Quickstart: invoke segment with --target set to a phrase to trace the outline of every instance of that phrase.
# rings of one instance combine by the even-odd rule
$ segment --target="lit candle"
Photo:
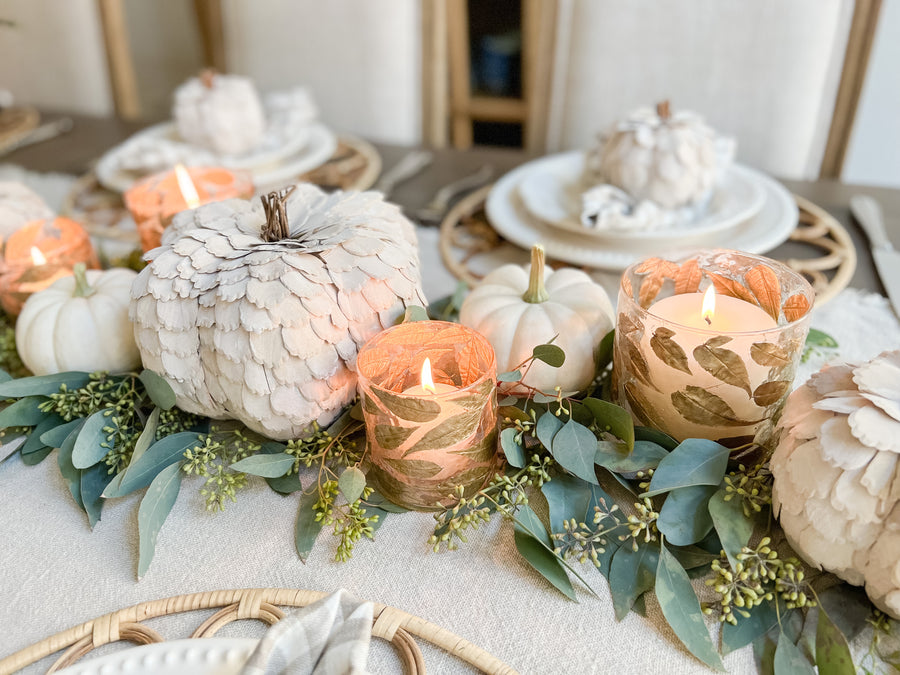
[[[420,378],[420,383],[406,389],[402,392],[404,395],[427,396],[439,395],[457,391],[459,388],[449,384],[440,382],[435,384],[433,380],[430,359],[426,357],[423,362]]]
[[[761,308],[738,298],[716,294],[714,285],[710,284],[705,293],[687,293],[668,297],[654,303],[649,309],[649,313],[659,318],[667,320],[689,328],[717,333],[751,332],[776,328],[778,323]]]

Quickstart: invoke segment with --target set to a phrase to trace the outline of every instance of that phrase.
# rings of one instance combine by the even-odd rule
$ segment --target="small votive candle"
[[[360,349],[357,359],[358,385],[362,400],[371,468],[368,474],[381,494],[398,505],[415,510],[436,510],[457,500],[456,487],[462,485],[464,496],[471,496],[487,482],[498,466],[497,441],[496,361],[492,347],[484,336],[459,324],[436,321],[402,323],[376,335]]]
[[[12,233],[2,247],[2,260],[0,264],[0,304],[8,314],[18,315],[29,296],[50,286],[59,278],[71,275],[73,267],[80,262],[91,268],[100,267],[87,231],[78,223],[67,218],[57,217],[32,222]]]
[[[613,386],[618,402],[629,409],[638,424],[653,427],[681,441],[687,438],[708,438],[732,448],[770,446],[774,428],[792,384],[808,331],[814,291],[804,277],[776,261],[735,251],[710,250],[677,262],[653,258],[633,265],[623,275],[620,285],[614,355]]]
[[[151,175],[137,182],[123,194],[123,199],[137,226],[143,250],[148,251],[160,245],[162,233],[177,213],[208,203],[237,197],[245,199],[252,197],[254,190],[250,174],[219,167],[194,167],[186,168],[179,166],[172,170]]]

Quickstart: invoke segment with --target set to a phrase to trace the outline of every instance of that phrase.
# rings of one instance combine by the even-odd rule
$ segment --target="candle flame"
[[[715,313],[715,290],[713,285],[710,285],[705,292],[702,305],[701,317],[709,324],[711,324]]]
[[[425,358],[422,366],[420,383],[423,390],[429,391],[432,393],[436,393],[436,389],[433,381],[431,365],[429,358]]]
[[[45,265],[47,261],[45,257],[41,251],[37,246],[32,246],[30,250],[31,257],[34,265],[36,266]]]
[[[185,166],[179,163],[174,168],[179,189],[189,209],[197,208],[200,204],[200,199],[195,186]]]

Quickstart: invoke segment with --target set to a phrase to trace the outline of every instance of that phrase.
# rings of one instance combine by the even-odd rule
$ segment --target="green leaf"
[[[57,455],[57,460],[60,472],[67,484],[71,494],[76,503],[80,508],[84,509],[84,504],[81,493],[81,471],[74,466],[72,462],[72,454],[77,436],[84,422],[83,420],[78,420],[79,424],[75,426],[60,445]]]
[[[634,473],[651,469],[656,469],[662,459],[670,453],[655,443],[647,441],[635,441],[633,451],[626,455],[618,452],[612,444],[599,443],[594,462],[615,473]]]
[[[111,448],[104,445],[108,442],[109,433],[104,431],[104,427],[115,426],[110,417],[114,413],[114,408],[107,408],[92,414],[87,418],[76,440],[72,456],[74,467],[83,469],[88,468],[98,463],[110,452]]]
[[[33,452],[26,455],[24,454],[21,455],[23,463],[27,466],[33,466],[38,464],[44,460],[52,452],[52,448],[45,447],[45,448]]]
[[[0,383],[0,399],[11,398],[18,398],[26,396],[41,395],[46,396],[57,392],[64,383],[69,390],[81,388],[89,382],[89,373],[72,371],[61,373],[15,379]]]
[[[273,491],[283,495],[287,495],[302,489],[302,486],[298,472],[273,478],[265,478],[266,482]],[[285,444],[272,441],[268,441],[262,445],[260,452],[266,454],[272,454],[274,455],[283,454],[286,448]]]
[[[596,436],[586,427],[570,419],[563,426],[553,437],[551,449],[551,454],[560,466],[587,482],[597,484],[598,482],[594,469],[594,459],[596,455],[598,442]]]
[[[834,349],[840,347],[834,338],[820,330],[811,327],[806,339],[806,344],[814,346]]]
[[[174,407],[176,403],[176,396],[170,384],[161,376],[152,370],[145,369],[139,374],[139,379],[143,384],[149,397],[154,404],[161,409],[167,411]]]
[[[99,463],[81,471],[81,484],[80,489],[84,507],[89,519],[89,524],[92,529],[99,520],[104,500],[102,495],[106,487],[113,479],[113,475],[109,473],[109,467],[103,463]]]
[[[678,546],[684,546],[693,544],[703,539],[714,526],[707,507],[710,497],[718,490],[717,486],[705,486],[701,485],[675,489],[668,494],[659,515],[657,526],[669,542]]]
[[[129,469],[146,451],[155,440],[156,434],[158,427],[161,409],[155,406],[148,417],[143,429],[136,442],[128,467],[124,470],[119,472],[106,487],[103,493],[103,497],[108,499],[121,496],[119,492],[122,481],[127,474]]]
[[[295,528],[295,547],[300,560],[305,564],[314,545],[316,539],[323,526],[323,521],[315,521],[316,513],[313,507],[318,500],[318,492],[314,489],[312,492],[302,495],[300,500]]]
[[[737,625],[733,625],[727,622],[723,623],[722,634],[722,653],[727,654],[747,646],[766,634],[771,629],[778,624],[778,615],[773,604],[769,602],[765,602],[749,610],[750,616],[744,617],[736,613]]]
[[[48,414],[39,409],[39,405],[48,400],[45,396],[28,396],[13,403],[0,411],[0,428],[17,427],[26,427],[38,425]]]
[[[649,427],[635,426],[634,428],[636,441],[646,441],[654,443],[662,447],[666,450],[671,452],[677,447],[678,441],[665,433]]]
[[[182,474],[180,463],[174,463],[167,466],[155,476],[141,501],[138,514],[139,548],[138,579],[144,576],[152,560],[160,529],[168,516],[175,502],[180,489]]]
[[[838,584],[827,589],[818,596],[819,604],[828,614],[829,618],[849,641],[853,640],[857,635],[869,625],[867,621],[871,615],[871,605],[863,588],[851,586],[847,584]]]
[[[699,570],[704,576],[709,573],[707,569],[699,569],[706,567],[715,559],[719,557],[717,554],[710,553],[695,545],[690,545],[683,547],[674,547],[670,549],[672,553],[684,569],[689,572],[689,577],[692,570]]]
[[[705,623],[698,599],[693,590],[688,575],[662,541],[656,577],[655,590],[663,615],[677,636],[693,655],[714,669],[725,671],[722,661],[713,644]]]
[[[798,647],[794,645],[786,635],[782,632],[779,636],[774,657],[774,671],[775,675],[815,675],[815,670]]]
[[[349,504],[359,499],[366,485],[366,476],[360,468],[354,466],[346,468],[339,477],[338,484],[339,489]]]
[[[518,468],[524,467],[526,462],[525,451],[521,444],[516,440],[517,430],[511,427],[500,432],[500,444],[507,461],[511,466]]]
[[[405,513],[410,511],[408,509],[393,503],[376,491],[373,491],[365,501],[365,502],[382,511],[390,513]]]
[[[568,598],[572,600],[576,600],[575,591],[563,565],[559,559],[547,546],[552,547],[551,541],[542,522],[529,506],[525,505],[520,507],[516,514],[516,520],[514,528],[514,539],[517,550],[526,562]]]
[[[629,543],[625,542],[613,555],[609,575],[609,582],[616,618],[619,622],[626,617],[639,596],[654,587],[657,567],[659,560],[659,552],[655,545],[641,544],[635,552]]]
[[[34,427],[21,449],[22,456],[25,456],[45,449],[47,446],[42,442],[41,437],[44,433],[58,426],[63,423],[63,418],[56,414],[49,414]]]
[[[406,307],[403,323],[423,321],[430,320],[427,312],[423,307],[415,305],[410,305]]]
[[[552,533],[561,533],[565,531],[564,522],[573,518],[578,522],[586,522],[589,507],[592,497],[591,486],[583,481],[565,474],[561,474],[545,484],[540,488],[548,503],[550,519],[550,528]]]
[[[599,428],[612,434],[624,442],[628,451],[632,451],[635,442],[634,427],[632,417],[624,408],[600,399],[590,397],[585,399],[582,403],[592,413]]]
[[[726,471],[729,454],[729,449],[713,441],[702,439],[687,439],[661,461],[654,473],[648,491],[643,495],[649,497],[678,488],[696,485],[719,485]]]
[[[565,354],[562,348],[556,345],[550,344],[542,344],[534,347],[532,357],[543,362],[553,367],[559,368],[565,363]]]
[[[4,370],[0,370],[0,383],[8,381],[12,379],[14,378],[9,374],[9,373]]]
[[[62,424],[42,433],[39,438],[45,446],[58,449],[74,429],[84,423],[84,418],[79,418],[66,423]]]
[[[709,501],[708,508],[715,529],[732,568],[736,568],[738,555],[743,547],[747,545],[751,537],[754,525],[753,521],[744,515],[742,505],[742,499],[736,495],[729,500],[724,500],[728,493],[720,489]]]
[[[497,382],[517,382],[521,380],[522,376],[521,370],[516,370],[512,371],[508,371],[501,373],[497,376]]]
[[[555,436],[564,425],[556,416],[551,413],[544,413],[538,419],[535,430],[535,434],[543,446],[548,450],[552,447],[552,443]]]
[[[258,454],[249,456],[230,465],[232,470],[263,477],[272,478],[283,476],[294,466],[294,456],[286,453],[278,454]]]
[[[603,370],[610,364],[612,360],[615,331],[610,331],[601,339],[596,351],[595,361],[596,371],[599,372]]]
[[[769,633],[762,636],[753,642],[753,650],[756,663],[760,675],[774,675],[774,657],[776,649],[776,643]]]
[[[161,439],[149,447],[146,452],[129,466],[125,476],[121,481],[117,496],[122,496],[134,491],[148,486],[163,469],[183,459],[185,450],[196,446],[200,441],[201,434],[194,432],[180,432]]]

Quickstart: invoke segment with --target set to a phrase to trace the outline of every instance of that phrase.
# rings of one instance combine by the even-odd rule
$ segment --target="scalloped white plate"
[[[258,644],[258,640],[249,638],[212,638],[177,640],[129,648],[78,663],[65,669],[58,671],[58,675],[182,675],[188,673],[192,675],[234,675],[240,671]]]
[[[695,250],[699,247],[721,247],[741,250],[752,253],[765,253],[786,240],[797,225],[799,212],[792,195],[779,183],[762,173],[747,169],[761,185],[764,195],[763,205],[757,214],[733,230],[696,239],[664,244],[653,240],[614,242],[601,241],[584,233],[576,233],[549,225],[531,215],[519,197],[517,187],[529,170],[527,163],[504,175],[490,191],[485,206],[487,215],[493,227],[508,240],[525,249],[530,249],[533,244],[542,242],[548,256],[577,265],[610,270],[623,270],[632,263],[651,255],[671,256]]]
[[[622,231],[601,230],[584,227],[580,222],[581,197],[584,187],[582,180],[585,155],[580,150],[543,157],[528,163],[528,168],[518,186],[518,193],[526,209],[535,217],[550,225],[612,243],[641,240],[651,240],[669,245],[684,245],[688,236],[697,240],[730,231],[756,214],[763,205],[764,193],[756,172],[746,167],[733,165],[724,171],[714,190],[706,210],[699,218],[675,226],[650,230]]]

